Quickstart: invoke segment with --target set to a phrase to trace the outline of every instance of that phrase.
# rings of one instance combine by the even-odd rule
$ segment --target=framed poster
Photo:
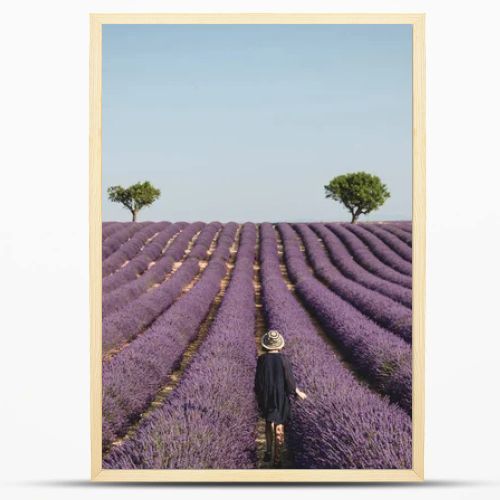
[[[92,14],[90,20],[90,246],[92,477],[93,481],[250,482],[423,481],[425,216],[424,14]]]

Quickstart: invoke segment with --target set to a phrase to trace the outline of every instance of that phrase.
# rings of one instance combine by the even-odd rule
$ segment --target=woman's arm
[[[307,395],[303,392],[297,388],[296,389],[296,394],[299,398],[303,400],[307,398]]]

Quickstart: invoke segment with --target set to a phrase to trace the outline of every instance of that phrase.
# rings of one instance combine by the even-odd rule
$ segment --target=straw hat
[[[270,350],[283,348],[285,343],[283,336],[279,332],[275,330],[271,330],[264,334],[261,341],[261,345],[266,349]]]

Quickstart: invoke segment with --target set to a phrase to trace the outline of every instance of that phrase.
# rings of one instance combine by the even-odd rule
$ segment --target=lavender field
[[[248,469],[269,467],[262,460],[265,443],[263,423],[259,420],[253,386],[261,336],[270,328],[279,330],[287,340],[284,352],[291,361],[299,387],[309,395],[305,401],[292,401],[292,421],[286,428],[285,468],[322,469],[412,469],[412,244],[411,221],[394,222],[349,224],[341,223],[267,223],[103,222],[103,327],[102,336],[103,362],[103,468],[114,469]]]

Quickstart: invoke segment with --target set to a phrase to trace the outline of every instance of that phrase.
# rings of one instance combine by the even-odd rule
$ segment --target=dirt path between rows
[[[267,326],[262,303],[260,267],[260,241],[259,232],[257,232],[257,242],[256,261],[254,265],[254,279],[255,301],[256,311],[255,338],[257,346],[257,351],[259,355],[265,351],[261,345],[261,338],[267,330]],[[265,420],[260,417],[257,424],[257,437],[256,441],[257,447],[257,460],[256,469],[273,469],[272,461],[266,462],[263,460],[266,449]],[[291,469],[295,468],[292,455],[285,443],[282,448],[281,457],[282,464],[281,468],[286,469]]]

